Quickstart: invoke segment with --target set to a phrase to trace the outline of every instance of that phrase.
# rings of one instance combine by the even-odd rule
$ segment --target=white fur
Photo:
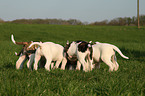
[[[77,64],[77,67],[80,71],[81,64],[83,66],[83,70],[86,71],[91,71],[92,69],[92,61],[94,61],[90,59],[90,52],[88,48],[87,51],[83,52],[81,52],[77,50],[77,56],[79,62],[81,62]],[[87,59],[87,61],[84,60]]]
[[[15,44],[16,44],[16,40],[15,42],[14,37],[12,33],[11,38],[12,42]]]
[[[64,50],[63,46],[62,46],[58,44],[56,44],[52,42],[47,42],[43,43],[39,42],[35,42],[31,44],[30,44],[29,48],[34,45],[36,44],[40,46],[36,51],[35,53],[34,68],[36,71],[38,66],[38,64],[37,66],[39,59],[40,61],[41,56],[44,56],[46,59],[45,69],[48,70],[50,70],[50,64],[52,63],[53,65],[52,61],[56,61],[55,68],[58,68],[59,66],[59,65],[63,59],[63,48]]]
[[[115,55],[115,51],[117,51],[123,58],[128,59],[130,59],[128,57],[123,55],[121,51],[120,52],[119,48],[113,45],[106,43],[95,42],[97,43],[93,45],[93,59],[96,64],[96,67],[100,67],[100,59],[109,66],[109,71],[113,71],[113,70],[117,71],[119,67],[118,63],[117,62],[116,56]]]

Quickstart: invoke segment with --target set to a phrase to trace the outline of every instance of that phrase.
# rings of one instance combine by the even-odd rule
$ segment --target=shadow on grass
[[[120,48],[120,49],[124,55],[128,56],[130,58],[128,59],[133,59],[141,62],[145,62],[145,51],[141,51],[131,50],[123,48]]]
[[[11,63],[13,62],[7,62],[9,63],[4,63],[2,67],[0,67],[0,69],[4,69],[2,68],[9,69],[14,69],[15,67],[16,66]]]

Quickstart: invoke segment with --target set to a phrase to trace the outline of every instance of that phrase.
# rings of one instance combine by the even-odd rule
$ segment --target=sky
[[[83,22],[91,22],[107,20],[111,20],[118,17],[130,17],[137,16],[137,0],[0,0],[0,18],[4,20],[5,21],[10,21],[18,19],[39,19],[37,18],[44,19],[62,19],[64,20],[75,19],[79,20]],[[140,0],[140,14],[144,14],[145,16],[145,0]]]

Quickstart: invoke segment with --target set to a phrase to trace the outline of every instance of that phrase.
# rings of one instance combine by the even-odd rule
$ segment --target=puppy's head
[[[83,52],[85,52],[88,48],[89,46],[90,48],[90,44],[88,42],[84,41],[80,42],[79,41],[78,47],[78,51]]]

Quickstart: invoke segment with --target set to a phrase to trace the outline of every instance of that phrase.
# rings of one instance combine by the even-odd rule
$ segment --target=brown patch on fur
[[[20,54],[27,55],[31,55],[29,54],[35,53],[36,49],[38,46],[35,45],[30,48],[28,48],[29,46],[32,42],[32,41],[28,42],[17,42],[15,43],[19,45],[23,45],[23,46],[21,50],[17,55],[18,56],[20,56]]]
[[[88,46],[89,43],[85,41],[82,41],[78,46],[78,51],[85,52],[87,50]]]
[[[28,45],[30,43],[28,42],[16,42],[17,45]]]

